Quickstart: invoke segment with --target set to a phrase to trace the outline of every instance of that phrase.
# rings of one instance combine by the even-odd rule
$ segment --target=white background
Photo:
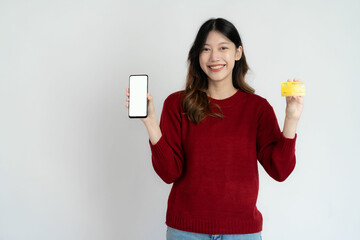
[[[186,60],[188,51],[201,24],[211,17],[223,17],[233,22],[240,32],[251,71],[248,76],[249,83],[273,105],[282,129],[286,100],[280,96],[280,82],[296,76],[305,82],[307,90],[303,114],[298,126],[297,165],[291,176],[283,183],[274,182],[260,167],[260,189],[258,206],[264,217],[263,240],[342,239],[359,239],[360,230],[359,157],[359,111],[360,1],[335,1],[238,1],[164,1],[67,0],[45,1],[0,0],[0,240],[32,239],[37,240],[60,239],[72,240],[87,239],[165,239],[165,216],[170,185],[163,183],[152,168],[147,132],[140,120],[130,120],[125,105],[125,92],[130,74],[144,73],[149,75],[149,91],[153,95],[158,117],[164,100],[170,93],[184,88],[187,65]]]

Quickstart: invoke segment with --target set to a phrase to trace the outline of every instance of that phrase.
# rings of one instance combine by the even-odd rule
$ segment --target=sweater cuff
[[[152,154],[156,156],[158,156],[164,153],[164,149],[166,145],[166,142],[163,136],[164,135],[162,135],[157,143],[153,145],[150,140],[149,138],[149,142]]]
[[[280,141],[281,149],[283,152],[295,152],[295,147],[297,136],[296,132],[294,138],[286,138],[281,132],[281,137]]]

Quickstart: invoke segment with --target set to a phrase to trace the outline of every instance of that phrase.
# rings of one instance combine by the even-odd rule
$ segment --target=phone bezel
[[[149,78],[147,74],[132,74],[130,75],[129,76],[129,93],[131,97],[130,81],[131,77],[136,76],[146,76],[146,84],[147,92],[148,94]],[[144,116],[131,116],[130,113],[130,105],[131,103],[129,102],[128,114],[129,118],[147,118],[148,114],[148,106],[146,109],[146,115]],[[129,98],[130,100],[130,97]]]

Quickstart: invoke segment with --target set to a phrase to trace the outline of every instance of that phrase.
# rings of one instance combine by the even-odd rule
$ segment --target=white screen
[[[130,90],[129,111],[129,116],[132,117],[145,117],[147,114],[147,83],[148,83],[147,79],[147,75],[131,75],[130,78]]]

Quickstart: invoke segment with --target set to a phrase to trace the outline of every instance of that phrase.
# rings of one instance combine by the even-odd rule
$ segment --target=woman
[[[189,68],[187,78],[186,89],[172,94],[165,100],[159,126],[154,109],[152,96],[148,94],[148,118],[142,119],[149,133],[153,166],[157,174],[168,184],[173,183],[169,199],[166,219],[168,240],[189,239],[261,239],[262,217],[256,206],[259,185],[257,161],[261,164],[269,175],[277,181],[284,181],[295,168],[295,156],[296,128],[303,106],[303,97],[286,97],[286,115],[283,132],[280,131],[276,117],[272,107],[264,98],[254,94],[254,90],[245,82],[245,76],[248,70],[241,39],[234,25],[224,19],[209,19],[201,26],[188,56]],[[127,98],[129,93],[127,88]]]

